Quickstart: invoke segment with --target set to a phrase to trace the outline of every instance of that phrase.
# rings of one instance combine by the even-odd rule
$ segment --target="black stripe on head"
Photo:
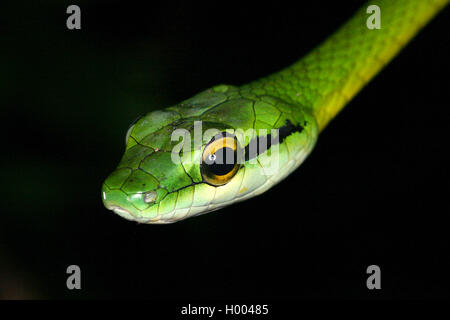
[[[305,128],[301,125],[293,125],[288,119],[285,125],[279,128],[278,127],[278,132],[279,136],[278,141],[273,137],[269,134],[266,136],[258,136],[252,139],[249,143],[245,148],[244,153],[245,157],[245,161],[252,159],[263,153],[271,147],[271,145],[275,145],[277,143],[281,143],[290,135],[295,132],[302,132]]]

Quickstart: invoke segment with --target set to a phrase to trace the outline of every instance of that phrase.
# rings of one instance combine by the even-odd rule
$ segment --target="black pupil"
[[[211,173],[219,176],[224,175],[232,171],[235,165],[236,161],[236,156],[234,150],[227,147],[225,147],[218,150],[212,155],[209,156],[205,161],[208,167],[208,169]]]

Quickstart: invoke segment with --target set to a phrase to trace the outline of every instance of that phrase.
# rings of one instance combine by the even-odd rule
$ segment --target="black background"
[[[0,224],[0,298],[108,298],[195,299],[234,298],[270,299],[287,298],[449,298],[450,240],[448,229],[448,161],[444,156],[448,143],[448,60],[449,39],[445,33],[444,12],[429,24],[340,114],[321,135],[314,151],[301,167],[283,182],[263,195],[219,211],[171,225],[141,225],[124,220],[103,207],[100,194],[101,183],[117,164],[124,150],[124,136],[130,122],[141,114],[177,103],[213,85],[223,83],[240,85],[285,67],[309,51],[347,19],[363,2],[359,1],[307,2],[293,4],[277,2],[265,4],[214,2],[203,4],[166,2],[160,3],[125,1],[78,1],[82,14],[82,30],[66,29],[66,8],[71,2],[57,0],[16,5],[2,5],[3,17],[1,59],[2,124],[4,144],[2,155],[2,216]],[[80,265],[82,272],[82,290],[66,290],[66,267],[72,264]],[[366,268],[373,264],[380,265],[382,274],[382,290],[369,291],[366,287]]]

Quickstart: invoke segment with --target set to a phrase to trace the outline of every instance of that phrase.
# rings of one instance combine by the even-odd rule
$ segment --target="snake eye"
[[[230,181],[237,172],[240,166],[238,159],[238,143],[236,138],[230,135],[224,136],[222,134],[215,137],[205,148],[203,152],[201,168],[202,176],[204,181],[214,186],[220,186],[225,184]]]

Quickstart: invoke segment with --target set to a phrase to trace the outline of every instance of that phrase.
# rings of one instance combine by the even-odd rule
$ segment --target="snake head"
[[[144,223],[169,223],[222,208],[235,202],[247,199],[262,193],[280,181],[301,164],[312,149],[317,138],[317,123],[307,110],[272,97],[246,92],[234,86],[221,85],[205,91],[179,104],[161,111],[150,112],[131,125],[126,135],[126,150],[116,170],[107,177],[102,188],[103,203],[108,208],[126,219]]]

